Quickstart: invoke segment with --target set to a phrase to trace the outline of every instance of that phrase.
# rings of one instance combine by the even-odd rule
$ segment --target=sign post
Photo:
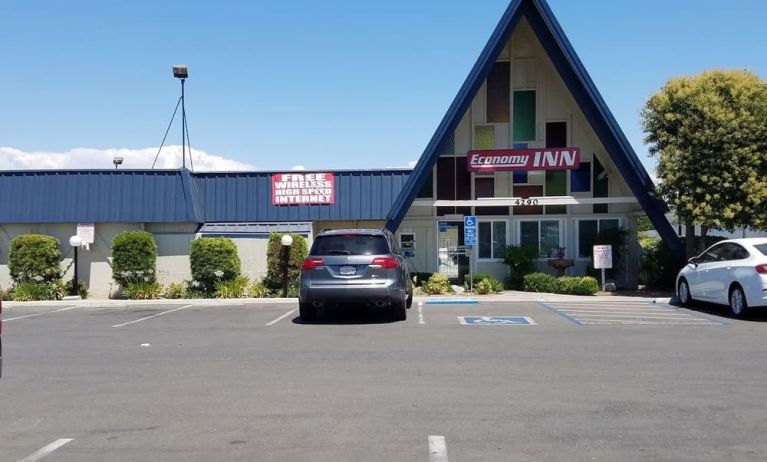
[[[471,247],[476,246],[477,244],[477,216],[464,216],[464,245],[467,247],[469,260],[470,286],[470,293],[473,293],[473,279],[474,273],[472,270],[472,262]]]
[[[609,269],[612,268],[612,245],[593,245],[594,269],[601,269],[601,274],[602,290],[605,291],[605,269]]]

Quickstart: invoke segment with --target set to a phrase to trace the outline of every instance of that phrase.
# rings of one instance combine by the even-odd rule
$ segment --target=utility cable
[[[183,123],[185,128],[186,134],[186,139],[187,145],[189,148],[190,167],[192,172],[194,171],[194,168],[192,156],[191,144],[189,140],[189,130],[188,128],[186,114],[184,114],[183,117]]]
[[[151,168],[154,169],[160,153],[162,148],[163,147],[173,122],[179,106],[181,102],[181,97],[179,97],[178,101],[166,131],[154,160]]]

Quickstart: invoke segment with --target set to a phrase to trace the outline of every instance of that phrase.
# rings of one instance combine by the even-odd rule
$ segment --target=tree
[[[691,77],[681,77],[670,80],[646,102],[642,112],[642,122],[651,155],[658,157],[657,173],[660,180],[658,191],[686,227],[686,251],[689,258],[701,251],[708,229],[724,229],[732,232],[735,228],[745,226],[760,230],[767,229],[767,83],[749,70],[714,70]],[[695,238],[695,225],[702,226],[700,239]]]

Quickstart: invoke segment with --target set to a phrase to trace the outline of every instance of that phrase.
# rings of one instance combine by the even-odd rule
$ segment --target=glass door
[[[459,282],[469,270],[469,257],[466,255],[464,246],[463,221],[438,221],[438,272],[448,277],[453,282]]]

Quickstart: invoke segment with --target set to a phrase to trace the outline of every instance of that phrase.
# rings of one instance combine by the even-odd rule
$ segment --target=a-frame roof
[[[512,0],[468,76],[438,127],[389,213],[386,227],[393,231],[397,229],[439,157],[439,145],[453,133],[481,87],[521,18],[526,19],[589,123],[614,163],[661,237],[681,262],[684,256],[684,250],[669,221],[665,218],[666,204],[652,195],[653,183],[597,89],[545,0]]]

